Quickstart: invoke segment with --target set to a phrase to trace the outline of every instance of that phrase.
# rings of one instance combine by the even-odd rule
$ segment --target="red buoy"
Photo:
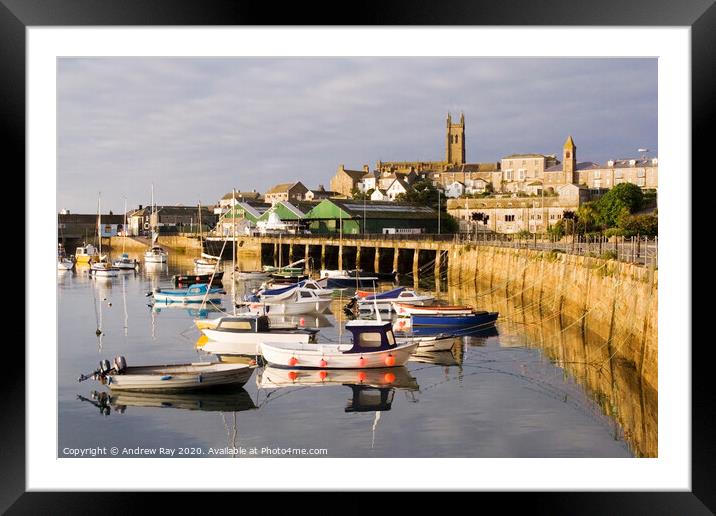
[[[295,366],[298,362],[298,361],[295,357],[291,357],[288,362],[289,365],[291,366]]]
[[[358,378],[359,382],[364,382],[367,376],[365,372],[364,371],[360,371],[358,374]]]
[[[298,376],[298,373],[295,371],[289,371],[288,373],[288,377],[291,381],[295,381]]]
[[[322,369],[319,373],[319,376],[321,380],[325,380],[325,379],[327,376],[327,371],[323,370]]]
[[[389,354],[385,359],[384,363],[385,361],[386,366],[391,367],[395,365],[395,356],[394,358],[392,354]]]
[[[302,316],[299,321],[299,325],[302,326],[306,325],[305,324],[305,320]]]
[[[395,380],[396,379],[394,374],[390,372],[386,373],[385,372],[384,379],[385,383],[393,383]]]
[[[321,359],[319,365],[320,363],[320,367],[326,367],[327,365],[327,361],[325,359]]]
[[[359,360],[359,366],[361,367],[365,367],[366,363],[367,363],[365,359],[362,357],[360,357]]]

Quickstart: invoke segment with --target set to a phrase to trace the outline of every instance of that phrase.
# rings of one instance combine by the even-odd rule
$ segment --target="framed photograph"
[[[189,2],[107,5],[83,1],[49,2],[1,0],[2,114],[9,154],[26,174],[26,332],[24,356],[8,359],[0,508],[20,512],[87,510],[101,490],[104,504],[120,503],[122,491],[403,491],[531,492],[523,501],[551,507],[550,512],[710,513],[716,504],[713,493],[713,411],[705,378],[706,352],[691,342],[691,170],[705,163],[707,125],[713,116],[716,9],[710,2],[602,3],[565,10],[559,1],[522,6],[460,1],[444,6],[400,2],[360,8],[351,22],[314,7],[271,11],[252,3],[216,2],[212,9]]]

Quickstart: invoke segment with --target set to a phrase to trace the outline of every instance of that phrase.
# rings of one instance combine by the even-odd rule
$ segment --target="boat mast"
[[[200,259],[204,249],[203,246],[203,240],[202,242],[203,233],[201,217],[201,203],[199,199],[198,208],[198,213],[199,229],[199,233],[200,255]]]
[[[236,286],[236,281],[235,277],[236,271],[236,225],[235,218],[236,210],[235,203],[236,205],[235,196],[235,187],[232,190],[232,231],[233,235],[232,242],[232,296],[233,314],[236,315],[236,298],[235,294]]]
[[[98,192],[98,217],[97,228],[99,243],[99,256],[100,262],[102,259],[102,246],[101,223],[101,209],[100,204],[101,192]]]
[[[127,200],[125,196],[124,203],[124,214],[123,235],[123,242],[122,251],[123,255],[125,253],[125,249],[127,232]]]

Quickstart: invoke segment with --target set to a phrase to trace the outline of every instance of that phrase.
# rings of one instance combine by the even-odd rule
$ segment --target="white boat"
[[[263,280],[269,278],[270,274],[269,272],[259,271],[241,271],[237,269],[235,271],[235,276],[237,279],[248,280]]]
[[[197,270],[213,270],[217,268],[220,264],[220,258],[216,257],[212,257],[211,255],[206,255],[202,252],[202,258],[198,258],[194,259],[194,265]]]
[[[275,328],[271,325],[267,316],[246,315],[221,317],[216,328],[205,328],[200,331],[210,340],[201,345],[202,350],[219,356],[228,355],[260,355],[259,344],[264,341],[269,340],[273,342],[292,343],[308,343],[313,341],[318,330],[298,329],[295,326],[291,329]]]
[[[196,363],[128,367],[123,357],[116,357],[111,365],[107,360],[102,361],[98,370],[91,374],[80,376],[79,381],[94,378],[114,391],[124,390],[128,391],[169,392],[200,390],[229,385],[238,386],[244,385],[252,375],[256,365],[200,362]]]
[[[261,352],[268,363],[279,367],[334,369],[357,369],[391,367],[404,365],[419,346],[417,342],[397,344],[390,322],[376,321],[354,320],[346,323],[346,329],[352,333],[352,343],[289,344],[267,341],[261,343]]]
[[[97,227],[99,243],[99,261],[95,262],[90,259],[90,273],[95,277],[117,277],[120,269],[107,261],[107,256],[102,254],[102,244],[101,221],[101,216],[100,199],[98,196],[98,214]]]
[[[446,336],[442,335],[416,336],[402,336],[396,335],[396,341],[399,343],[405,343],[414,342],[418,344],[418,352],[426,352],[449,351],[457,344],[460,339],[461,338],[450,335]]]
[[[184,289],[164,289],[156,288],[152,293],[155,303],[196,303],[209,302],[216,303],[221,301],[221,296],[225,293],[223,289],[217,288],[211,288],[206,284],[196,284]]]
[[[58,254],[57,271],[68,271],[73,269],[75,265],[74,261],[68,258],[62,244],[58,244]]]
[[[319,298],[331,300],[333,293],[333,289],[322,288],[315,280],[307,279],[299,282],[295,284],[283,285],[271,289],[263,288],[255,295],[263,302],[274,302],[288,299],[295,294],[295,289],[305,289],[313,291]]]
[[[128,255],[125,251],[125,245],[127,233],[126,229],[127,227],[127,203],[125,197],[124,214],[124,218],[122,248],[122,254],[120,259],[114,261],[112,265],[122,270],[134,270],[138,267],[138,263],[136,259],[130,259]]]
[[[435,298],[434,295],[428,294],[421,295],[413,290],[400,287],[390,291],[376,294],[358,299],[358,307],[361,312],[373,313],[376,308],[382,312],[393,312],[393,302],[408,303],[418,305],[425,305],[433,302]]]
[[[474,312],[474,308],[469,306],[459,305],[461,306],[448,306],[444,305],[438,306],[425,306],[408,302],[393,302],[392,306],[395,313],[400,316],[423,315],[438,315],[442,314],[457,315],[469,315]]]
[[[127,253],[123,253],[120,258],[120,259],[113,261],[113,266],[118,268],[121,270],[135,270],[139,264],[136,259],[130,259]]]
[[[332,300],[319,297],[313,290],[301,288],[296,288],[290,297],[275,302],[271,301],[263,302],[248,302],[249,311],[256,313],[270,315],[297,315],[317,313],[323,313],[329,306]]]
[[[335,385],[361,385],[373,387],[394,387],[409,390],[417,390],[419,386],[416,380],[405,367],[401,367],[365,369],[338,369],[329,371],[324,369],[290,369],[267,366],[261,372],[257,373],[256,384],[258,388],[279,388],[297,386],[315,387]]]
[[[96,263],[92,263],[90,269],[90,273],[95,277],[116,277],[119,275],[120,269],[112,265],[108,262],[104,261],[101,261]]]
[[[157,245],[153,245],[149,250],[144,253],[144,261],[147,263],[166,263],[168,254],[165,250]]]
[[[155,226],[157,217],[156,206],[154,203],[154,189],[152,183],[152,213],[151,218],[153,227],[152,228],[152,243],[150,249],[144,253],[144,261],[147,263],[166,263],[168,254],[166,251],[157,244],[159,234]]]

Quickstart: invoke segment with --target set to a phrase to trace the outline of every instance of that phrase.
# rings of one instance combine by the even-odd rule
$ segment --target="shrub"
[[[612,250],[608,250],[606,251],[605,251],[601,254],[600,258],[610,260],[616,260],[618,255],[616,251]]]

